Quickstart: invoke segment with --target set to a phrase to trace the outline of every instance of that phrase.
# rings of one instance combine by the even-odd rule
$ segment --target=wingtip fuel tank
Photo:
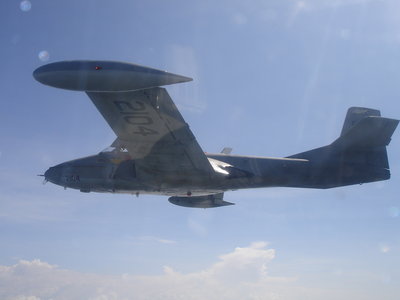
[[[187,77],[135,64],[129,63],[110,61],[80,60],[74,60],[72,61],[64,61],[47,64],[36,69],[33,73],[34,78],[41,83],[53,87],[70,90],[96,92],[106,92],[131,91],[191,81],[192,78]]]

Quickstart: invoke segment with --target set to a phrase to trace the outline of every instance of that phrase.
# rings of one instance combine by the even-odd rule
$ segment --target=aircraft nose
[[[44,177],[45,175],[45,180],[49,181],[53,183],[57,183],[60,181],[61,175],[61,168],[57,166],[53,167],[51,167],[45,172]]]

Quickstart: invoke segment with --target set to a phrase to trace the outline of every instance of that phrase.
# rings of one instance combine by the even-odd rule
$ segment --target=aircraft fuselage
[[[66,162],[50,168],[45,172],[45,179],[64,188],[78,189],[83,192],[101,192],[139,194],[153,194],[181,196],[194,196],[209,195],[237,189],[269,187],[293,187],[326,188],[338,186],[386,179],[390,177],[389,171],[383,169],[375,170],[367,170],[358,165],[350,166],[345,170],[330,157],[329,161],[319,160],[315,162],[302,158],[277,158],[242,156],[221,154],[206,154],[215,170],[214,174],[204,174],[204,176],[185,174],[168,173],[157,170],[138,168],[134,160],[103,152],[99,154]],[[368,178],[363,179],[363,175],[368,173]],[[375,178],[370,174],[374,173]]]

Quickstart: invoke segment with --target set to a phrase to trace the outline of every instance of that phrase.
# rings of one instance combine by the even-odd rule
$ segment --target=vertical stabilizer
[[[381,116],[381,114],[379,110],[372,109],[368,108],[358,107],[352,107],[348,109],[344,124],[342,129],[341,136],[342,136],[351,128],[355,125],[361,120],[369,116]]]
[[[354,184],[386,180],[390,178],[389,166],[386,148],[400,120],[381,117],[380,110],[358,107],[350,107],[347,113],[341,134],[334,142],[327,146],[290,156],[289,158],[307,159],[310,163],[310,173],[307,184],[309,187],[324,188],[329,188]]]

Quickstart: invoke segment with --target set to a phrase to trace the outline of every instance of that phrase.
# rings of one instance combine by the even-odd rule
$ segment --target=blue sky
[[[348,106],[363,106],[380,109],[385,117],[399,118],[400,76],[400,4],[395,1],[362,0],[188,1],[32,1],[30,6],[21,6],[21,1],[4,1],[0,3],[1,76],[0,125],[0,298],[5,299],[259,299],[398,299],[400,274],[400,204],[398,199],[400,138],[396,131],[388,149],[392,176],[390,181],[327,190],[271,189],[248,190],[226,193],[225,200],[235,202],[235,206],[207,210],[182,208],[171,204],[163,196],[133,196],[104,194],[85,194],[50,184],[42,185],[40,176],[48,167],[67,160],[96,153],[113,142],[114,134],[84,93],[59,90],[41,85],[32,78],[33,70],[44,63],[73,59],[102,59],[132,62],[192,77],[193,82],[167,87],[205,152],[218,152],[225,146],[233,147],[233,153],[264,156],[285,156],[328,144],[339,135]]]

